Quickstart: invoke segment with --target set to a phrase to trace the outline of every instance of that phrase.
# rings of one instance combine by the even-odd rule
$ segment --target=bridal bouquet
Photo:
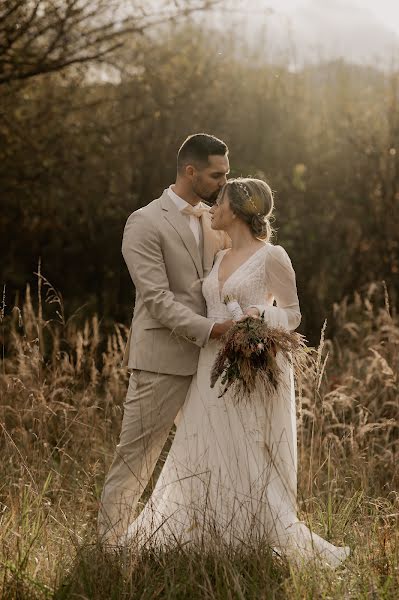
[[[295,332],[291,332],[281,327],[273,327],[269,325],[260,318],[248,317],[242,320],[238,320],[243,313],[237,301],[227,296],[223,300],[236,322],[222,338],[223,344],[217,355],[211,371],[211,387],[213,388],[220,377],[224,387],[219,396],[220,398],[231,388],[236,399],[249,398],[256,386],[261,385],[266,394],[274,393],[281,381],[282,370],[277,361],[278,353],[290,362],[296,373],[300,373],[304,365],[308,354],[304,336]]]

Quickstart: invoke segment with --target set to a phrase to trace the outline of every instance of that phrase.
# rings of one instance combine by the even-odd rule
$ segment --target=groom
[[[176,183],[163,192],[162,196],[129,216],[124,230],[122,252],[136,289],[135,309],[124,360],[131,372],[125,403],[120,440],[104,486],[98,520],[100,537],[107,543],[117,544],[134,518],[137,504],[150,478],[175,419],[184,402],[193,375],[196,371],[200,348],[206,344],[209,338],[218,338],[226,332],[233,322],[215,323],[205,317],[206,307],[202,292],[202,280],[211,270],[215,254],[231,244],[225,233],[211,230],[209,207],[201,201],[213,204],[226,180],[229,170],[228,149],[225,143],[211,135],[200,133],[187,138],[178,151]]]

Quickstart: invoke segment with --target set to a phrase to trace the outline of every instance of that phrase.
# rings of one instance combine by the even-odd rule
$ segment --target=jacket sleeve
[[[213,321],[196,313],[183,304],[177,301],[170,289],[160,242],[157,230],[148,218],[140,210],[133,213],[128,219],[124,230],[122,246],[122,253],[134,284],[151,316],[163,326],[201,347],[206,344]]]
[[[292,330],[296,329],[299,325],[301,321],[301,316],[298,297],[297,293],[295,273],[288,255],[286,251],[280,246],[272,246],[266,256],[265,273],[267,291],[273,296],[276,301],[277,306],[263,305],[253,305],[258,309],[261,314],[264,313],[264,320],[273,326],[281,326],[287,329]]]

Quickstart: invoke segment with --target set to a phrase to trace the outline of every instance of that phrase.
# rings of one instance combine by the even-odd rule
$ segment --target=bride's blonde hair
[[[231,209],[238,217],[248,224],[254,236],[265,241],[269,241],[273,233],[270,221],[274,207],[273,193],[270,187],[265,181],[254,178],[235,178],[228,180],[224,187],[223,197],[227,189]]]

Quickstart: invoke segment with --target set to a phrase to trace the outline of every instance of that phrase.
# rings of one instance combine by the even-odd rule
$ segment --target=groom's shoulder
[[[143,207],[142,207],[135,211],[134,212],[133,214],[141,214],[147,216],[151,215],[160,211],[161,209],[161,202],[162,196],[160,197],[155,199]]]
[[[137,221],[137,220],[145,222],[147,221],[154,222],[154,218],[158,216],[161,210],[161,200],[162,196],[152,201],[148,204],[132,212],[128,218],[128,221]]]

